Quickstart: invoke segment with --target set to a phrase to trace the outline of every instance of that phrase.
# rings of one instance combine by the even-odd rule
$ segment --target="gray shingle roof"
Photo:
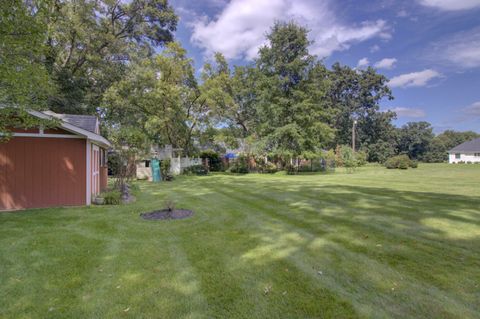
[[[450,153],[469,152],[480,152],[480,138],[478,138],[463,143],[455,147],[449,151]]]
[[[92,115],[84,115],[62,114],[58,114],[47,110],[46,114],[53,116],[65,121],[66,122],[73,125],[91,132],[96,133],[96,131],[97,117]]]

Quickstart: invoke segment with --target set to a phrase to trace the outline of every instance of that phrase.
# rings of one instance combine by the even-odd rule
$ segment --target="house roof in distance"
[[[480,138],[476,138],[476,139],[471,140],[463,143],[455,147],[449,151],[450,153],[469,152],[480,152]]]
[[[73,125],[91,132],[98,134],[97,128],[98,120],[96,116],[90,115],[83,115],[65,114],[61,114],[55,113],[51,111],[44,111],[43,113],[47,114],[60,119]]]

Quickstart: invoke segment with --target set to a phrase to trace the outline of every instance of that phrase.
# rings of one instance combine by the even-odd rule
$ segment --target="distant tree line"
[[[54,0],[10,0],[1,8],[0,87],[0,132],[6,134],[11,127],[35,125],[24,111],[28,109],[51,109],[57,112],[99,115],[103,123],[104,133],[117,147],[137,152],[146,151],[151,144],[168,145],[183,149],[186,155],[198,154],[200,146],[208,145],[214,148],[236,148],[241,142],[252,155],[276,157],[284,160],[301,157],[305,158],[340,145],[351,145],[353,124],[356,120],[356,148],[364,153],[368,161],[383,162],[395,154],[406,154],[413,159],[431,162],[445,161],[447,149],[479,135],[473,132],[448,131],[435,137],[428,122],[411,122],[398,129],[391,122],[397,117],[394,112],[380,110],[381,101],[393,98],[387,79],[373,68],[356,69],[337,63],[329,68],[308,50],[310,43],[307,29],[292,22],[278,22],[273,25],[254,62],[243,66],[230,66],[222,54],[216,53],[198,75],[186,51],[174,38],[178,18],[168,0],[143,0],[121,1],[93,0],[68,1]]]

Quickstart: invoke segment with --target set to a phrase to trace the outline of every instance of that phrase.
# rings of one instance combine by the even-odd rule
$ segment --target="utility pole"
[[[352,148],[354,154],[355,152],[355,135],[357,120],[355,119],[353,120],[352,135]]]

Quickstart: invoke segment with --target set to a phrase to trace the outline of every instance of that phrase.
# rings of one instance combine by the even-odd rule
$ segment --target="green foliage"
[[[333,131],[327,123],[329,116],[325,100],[327,83],[325,75],[327,71],[323,65],[315,61],[315,57],[309,54],[308,50],[309,42],[306,29],[293,23],[282,23],[278,22],[272,28],[267,37],[268,44],[259,49],[259,57],[256,62],[257,73],[256,106],[256,134],[264,141],[265,152],[286,158],[298,156],[306,151],[313,151],[329,142],[333,137]]]
[[[367,157],[370,162],[386,163],[385,162],[386,160],[396,154],[396,150],[395,148],[396,142],[379,141],[379,142],[372,144],[371,144],[366,147]]]
[[[297,166],[293,164],[289,163],[285,165],[285,170],[288,176],[289,175],[294,175],[298,174],[298,166]]]
[[[327,171],[331,171],[335,169],[336,165],[336,158],[335,151],[332,149],[331,149],[326,152],[322,152],[320,157],[324,163],[325,167],[325,168]]]
[[[154,57],[137,62],[130,65],[125,78],[109,88],[105,95],[106,115],[111,121],[113,125],[117,125],[136,128],[140,130],[154,143],[160,145],[170,144],[175,148],[182,148],[187,155],[193,153],[193,136],[199,124],[206,121],[208,108],[202,96],[195,78],[192,60],[188,58],[185,50],[177,43],[169,43],[162,53]]]
[[[393,99],[392,93],[387,84],[388,79],[383,75],[377,73],[376,70],[370,67],[366,69],[356,69],[345,66],[339,63],[335,63],[328,75],[330,84],[328,92],[328,99],[331,106],[333,116],[331,123],[336,130],[335,138],[332,145],[342,145],[351,144],[353,121],[357,120],[356,131],[356,142],[357,148],[369,148],[370,145],[385,142],[391,143],[394,139],[395,129],[391,122],[395,117],[395,112],[380,112],[380,101],[385,98],[388,99]],[[371,154],[372,158],[379,156],[373,147]]]
[[[209,170],[212,171],[216,172],[223,171],[224,169],[222,159],[220,155],[216,152],[212,150],[207,150],[200,153],[199,157],[203,159],[204,160],[208,160]]]
[[[423,122],[410,122],[404,125],[399,131],[398,151],[401,153],[407,154],[410,158],[418,160],[423,160],[424,156],[425,155],[432,140],[434,138],[433,129],[430,124],[430,123],[422,121]]]
[[[96,0],[81,0],[77,1],[50,1],[47,9],[49,14],[46,18],[48,33],[46,42],[47,52],[45,59],[45,64],[59,91],[50,99],[50,105],[53,111],[71,113],[93,113],[101,105],[103,94],[114,82],[122,79],[127,65],[137,57],[144,58],[154,51],[154,47],[161,46],[173,40],[173,33],[176,29],[178,18],[175,14],[172,6],[165,0],[146,0],[124,1]]]
[[[37,127],[41,124],[46,126],[44,122],[32,117],[25,111],[29,109],[41,110],[46,108],[48,98],[54,91],[53,85],[43,62],[43,58],[47,51],[45,45],[47,34],[47,26],[42,19],[48,12],[46,5],[51,1],[36,1],[10,0],[2,2],[0,9],[0,135],[0,142],[8,138],[12,128],[26,128]]]
[[[136,192],[140,191],[140,188],[138,184],[133,182],[132,181],[129,185],[130,189],[132,192]]]
[[[426,153],[423,157],[423,161],[432,163],[441,162],[446,162],[448,159],[448,151],[454,147],[460,144],[473,139],[480,137],[480,134],[476,133],[472,131],[461,132],[457,132],[452,130],[446,130],[446,131],[434,137],[429,145]]]
[[[408,169],[409,167],[410,161],[409,161],[402,160],[398,161],[398,167],[396,168],[403,169]]]
[[[108,165],[109,175],[117,176],[120,172],[122,168],[123,164],[124,165],[122,156],[117,152],[112,152],[108,154]]]
[[[304,159],[300,161],[298,167],[298,172],[320,172],[333,171],[335,168],[335,159],[336,159],[334,151],[330,150],[331,151],[321,151],[317,153],[316,152],[308,153],[304,153],[302,157]]]
[[[257,166],[259,173],[265,173],[272,174],[277,172],[278,170],[277,165],[271,162],[266,162],[261,160],[257,162]]]
[[[356,167],[356,163],[355,156],[351,147],[347,145],[338,145],[335,151],[336,155],[336,166],[341,167]]]
[[[354,171],[357,167],[365,165],[367,162],[367,154],[365,151],[361,150],[354,153],[351,147],[347,145],[338,145],[335,151],[335,163],[337,167],[344,167],[350,172]]]
[[[109,139],[113,146],[114,151],[109,154],[109,161],[108,165],[110,173],[116,178],[116,186],[119,188],[130,179],[135,177],[136,164],[135,159],[139,157],[143,157],[149,154],[150,144],[144,133],[138,127],[120,126],[111,126],[108,130]]]
[[[240,155],[229,168],[227,171],[233,173],[244,174],[249,173],[248,157],[244,155]]]
[[[361,150],[360,151],[356,151],[354,155],[356,161],[358,166],[363,166],[367,164],[367,154],[365,151]]]
[[[160,169],[161,175],[163,180],[168,180],[170,175],[171,161],[170,159],[164,159],[160,161]]]
[[[189,167],[188,167],[183,170],[183,174],[186,175],[197,175],[201,176],[208,175],[209,172],[208,171],[203,165],[194,165]]]
[[[237,137],[247,137],[255,127],[256,101],[256,88],[255,83],[258,77],[256,69],[246,66],[235,66],[231,72],[226,60],[222,54],[216,52],[214,63],[205,63],[201,77],[204,83],[202,87],[202,92],[207,102],[211,107],[212,114],[211,119],[214,122],[220,122],[224,125],[227,124],[227,129]],[[225,134],[225,128],[222,133],[225,138],[231,134]]]
[[[121,195],[120,191],[116,190],[112,190],[110,191],[105,192],[101,194],[100,193],[100,197],[104,198],[104,204],[109,205],[117,205],[121,203]]]
[[[405,154],[401,155],[399,155],[389,158],[384,164],[386,168],[391,169],[408,169],[409,167],[413,168],[417,168],[418,167],[418,163],[417,161],[413,161]]]
[[[383,161],[395,152],[382,157],[382,148],[368,146],[382,144],[395,146],[396,131],[391,122],[395,117],[394,112],[380,112],[379,102],[382,98],[392,98],[391,92],[387,85],[387,78],[379,74],[372,68],[357,70],[336,63],[330,71],[314,56],[308,52],[309,42],[306,29],[294,23],[276,22],[267,36],[268,44],[260,48],[259,56],[254,66],[229,68],[225,58],[220,54],[216,54],[214,63],[207,63],[202,74],[203,85],[202,90],[207,102],[211,107],[212,120],[217,123],[227,124],[225,130],[229,130],[232,136],[244,139],[253,137],[252,149],[254,154],[278,157],[284,162],[310,152],[313,153],[330,145],[350,143],[353,117],[358,120],[357,133],[357,145],[367,150],[368,160]],[[222,132],[223,136],[229,135]]]

